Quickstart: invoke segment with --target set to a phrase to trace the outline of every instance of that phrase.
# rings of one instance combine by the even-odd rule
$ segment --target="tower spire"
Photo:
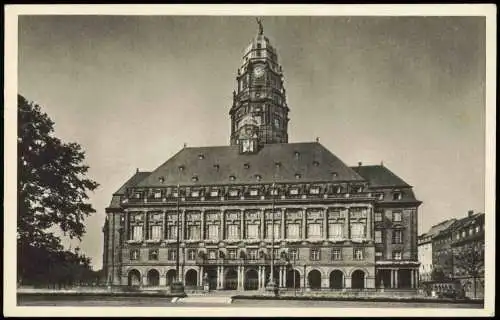
[[[259,28],[259,35],[262,35],[263,34],[263,30],[262,19],[260,18],[256,18]]]

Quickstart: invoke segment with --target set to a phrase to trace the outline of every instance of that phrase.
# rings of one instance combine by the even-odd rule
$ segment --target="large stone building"
[[[438,281],[447,282],[452,281],[458,283],[464,290],[467,296],[473,298],[481,298],[484,294],[484,213],[475,213],[471,209],[465,218],[457,219],[453,219],[447,220],[433,227],[426,233],[419,236],[419,256],[421,264],[428,267],[421,271],[421,281],[426,282]],[[433,270],[439,271],[439,275],[444,279],[432,279],[431,275]]]
[[[274,278],[280,288],[338,289],[389,288],[416,288],[418,280],[417,233],[417,210],[421,202],[416,199],[411,187],[383,165],[349,167],[318,142],[288,143],[288,107],[278,55],[261,28],[244,53],[242,65],[237,72],[237,89],[233,93],[233,103],[229,112],[231,120],[230,146],[185,147],[152,172],[137,172],[113,194],[104,225],[104,265],[109,283],[116,285],[166,286],[177,278],[188,287],[199,287],[205,279],[212,289],[262,290],[269,281],[272,263]],[[177,229],[180,237],[179,262],[177,267]]]

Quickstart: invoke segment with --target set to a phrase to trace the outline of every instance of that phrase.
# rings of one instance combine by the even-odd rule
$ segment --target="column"
[[[398,269],[395,269],[394,272],[395,288],[398,288],[399,287],[398,280]]]
[[[200,240],[204,240],[205,221],[205,211],[203,208],[200,212],[201,216],[200,233]]]
[[[416,270],[412,269],[410,271],[411,284],[411,288],[414,288],[414,283],[415,279],[414,277],[415,273],[413,272]]]
[[[287,272],[286,267],[283,267],[283,287],[286,287],[287,279]]]
[[[326,240],[328,239],[328,208],[326,207],[324,207],[323,212],[323,239]]]
[[[347,225],[347,235],[348,239],[351,239],[351,235],[350,222],[350,209],[348,205],[346,209],[346,213],[347,219],[346,217]]]
[[[373,211],[370,205],[367,210],[367,237],[369,240],[373,240],[372,237],[372,219]]]
[[[261,228],[261,232],[260,236],[261,240],[265,239],[266,226],[265,225],[265,210],[263,209],[261,209],[260,214]]]
[[[180,235],[180,239],[181,241],[185,240],[185,223],[186,225],[185,218],[186,210],[182,210],[180,211],[181,219],[181,224],[180,231],[181,231]]]
[[[286,210],[287,209],[283,208],[281,210],[281,231],[280,233],[281,239],[285,239],[285,216]]]
[[[219,240],[224,240],[225,228],[225,211],[223,208],[220,213],[221,214],[220,223],[221,228],[220,231],[219,236]]]
[[[244,266],[241,266],[241,290],[244,290],[245,278],[245,270]]]
[[[141,240],[145,240],[148,239],[147,234],[148,229],[147,226],[147,211],[143,211],[143,239]]]
[[[198,281],[198,285],[199,287],[203,287],[203,282],[204,270],[203,266],[199,266],[199,271],[198,276],[199,274]]]
[[[262,266],[259,266],[259,278],[258,276],[259,280],[259,290],[262,289]]]
[[[220,271],[221,267],[219,266],[217,266],[217,289],[221,289],[221,269]]]
[[[306,237],[306,220],[306,208],[302,208],[302,233],[301,238],[305,239]]]
[[[245,238],[245,222],[244,224],[245,215],[243,210],[240,210],[240,240],[246,239]]]
[[[166,286],[166,275],[160,275],[159,282],[159,286],[163,287]]]
[[[280,288],[282,287],[283,275],[283,267],[281,266],[279,266],[279,276],[278,287]]]
[[[129,240],[130,240],[129,231],[130,227],[129,226],[129,212],[127,211],[124,212],[125,222],[124,226],[125,228],[124,236],[125,238],[125,242]],[[111,227],[111,219],[109,219],[109,224]]]
[[[223,290],[224,286],[224,266],[220,266],[221,270],[221,287]]]
[[[161,239],[165,239],[167,238],[166,236],[167,216],[167,211],[165,210],[163,210],[163,214],[162,229],[162,234]]]
[[[343,214],[343,217],[345,217],[344,224],[343,237],[347,239],[350,239],[349,230],[349,209],[346,207],[340,209]]]
[[[395,284],[394,277],[394,269],[390,269],[390,276],[391,274],[390,279],[391,279],[390,284],[390,288],[394,288],[395,287],[394,282]]]
[[[346,277],[344,278],[345,280],[345,288],[351,288],[351,277]]]

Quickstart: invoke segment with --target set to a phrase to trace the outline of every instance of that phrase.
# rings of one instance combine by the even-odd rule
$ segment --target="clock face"
[[[263,76],[264,74],[264,67],[260,65],[255,67],[253,72],[254,72],[255,77],[259,78]]]

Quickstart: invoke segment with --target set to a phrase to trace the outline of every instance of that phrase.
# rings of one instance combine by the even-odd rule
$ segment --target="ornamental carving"
[[[302,212],[298,210],[294,210],[292,211],[287,211],[286,214],[286,218],[291,220],[300,219],[302,218]]]
[[[198,212],[189,212],[186,216],[187,220],[190,221],[200,221],[201,219],[201,214]]]

